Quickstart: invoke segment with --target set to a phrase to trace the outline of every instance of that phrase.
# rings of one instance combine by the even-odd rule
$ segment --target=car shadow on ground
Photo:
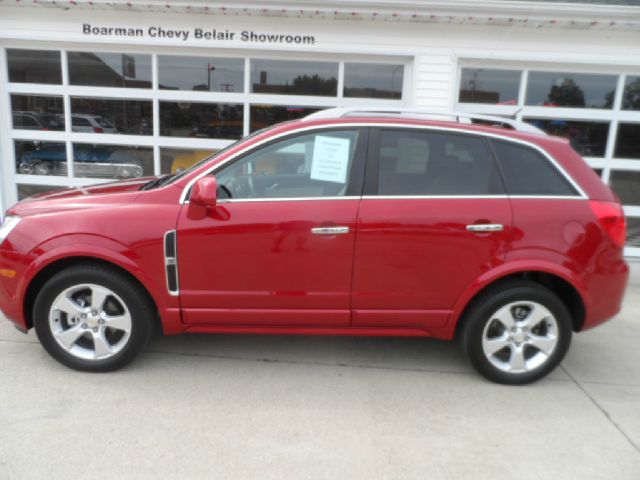
[[[457,342],[451,342],[425,338],[381,337],[359,337],[280,335],[213,335],[186,334],[178,336],[166,337],[156,336],[146,349],[145,362],[153,361],[151,357],[159,354],[227,360],[353,367],[410,370],[449,373],[471,373],[472,369],[468,364]]]

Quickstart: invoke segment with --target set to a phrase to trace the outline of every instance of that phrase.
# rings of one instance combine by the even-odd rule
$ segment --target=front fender
[[[28,264],[20,277],[17,287],[17,297],[23,306],[27,291],[36,276],[47,267],[58,261],[73,258],[84,258],[101,260],[112,264],[123,269],[136,278],[149,293],[155,302],[161,315],[168,311],[179,311],[179,298],[168,295],[164,286],[165,279],[162,252],[162,240],[158,241],[158,257],[153,269],[147,265],[142,265],[144,259],[133,250],[123,244],[112,239],[97,235],[83,234],[69,234],[53,238],[43,242],[29,252],[26,258]]]

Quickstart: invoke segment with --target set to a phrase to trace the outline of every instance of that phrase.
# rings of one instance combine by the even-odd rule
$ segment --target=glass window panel
[[[402,93],[404,66],[400,65],[379,64],[367,63],[346,63],[344,77],[344,97],[372,98],[395,99],[401,99]]]
[[[279,141],[246,156],[216,174],[219,190],[218,194],[221,199],[322,197],[345,195],[358,135],[358,131],[326,131],[298,136]]]
[[[631,247],[640,248],[640,218],[627,217],[627,246]]]
[[[620,123],[618,127],[614,156],[620,158],[640,159],[640,124]]]
[[[58,190],[60,190],[65,187],[46,185],[36,185],[18,184],[17,186],[18,200],[22,200],[37,194],[46,193]]]
[[[87,97],[71,97],[72,131],[86,133],[130,134],[137,135],[151,135],[153,130],[152,123],[152,102],[145,100],[116,100]]]
[[[140,88],[151,88],[151,55],[142,54],[106,53],[99,52],[68,52],[69,81],[71,85]]]
[[[128,179],[154,175],[153,151],[152,147],[142,147],[123,145],[102,145],[78,143],[73,145],[74,177],[93,178]]]
[[[612,188],[620,198],[623,205],[640,205],[640,171],[611,170],[609,182]]]
[[[24,95],[12,94],[11,99],[13,128],[18,129],[41,130],[64,130],[64,109],[62,96],[50,96]]]
[[[252,105],[250,108],[251,123],[250,121],[250,131],[253,132],[278,123],[291,120],[299,119],[323,109],[324,107],[281,106],[270,105]]]
[[[496,70],[477,68],[463,68],[462,72],[459,96],[459,102],[511,105],[516,105],[518,101],[519,90],[521,77],[521,72],[513,70]]]
[[[16,169],[16,173],[27,175],[42,175],[67,176],[67,162],[66,147],[64,142],[25,141],[21,140],[14,142]]]
[[[180,173],[205,158],[209,157],[219,150],[205,150],[183,149],[162,148],[160,152],[161,160],[161,174],[174,173]]]
[[[166,56],[162,55],[158,57],[159,89],[199,91],[232,92],[244,92],[244,59],[236,58],[223,58],[176,56]]]
[[[600,177],[602,178],[603,170],[604,169],[599,168],[595,168],[593,169],[596,174]]]
[[[627,110],[640,110],[640,76],[627,76],[626,78],[624,92],[623,91],[622,109]]]
[[[7,59],[9,74],[9,81],[16,83],[29,83],[52,84],[60,85],[62,82],[61,57],[59,51],[34,50],[12,49],[7,49]]]
[[[547,119],[525,118],[525,121],[541,129],[549,134],[566,138],[569,140],[572,146],[580,155],[588,157],[604,157],[605,153],[609,129],[609,123],[605,122],[578,121],[559,119]]]
[[[500,177],[490,152],[482,139],[468,136],[401,130],[387,130],[380,133],[378,188],[378,195],[483,195],[503,193]]]
[[[251,59],[251,74],[252,92],[266,94],[314,95],[319,96],[337,96],[338,62],[319,62]]]
[[[243,134],[243,104],[180,102],[160,102],[160,118],[161,136],[227,139],[239,139]]]
[[[497,141],[491,141],[503,175],[508,195],[564,195],[573,196],[578,194],[575,190],[550,161],[534,149],[509,142]]]
[[[542,72],[529,72],[528,79],[526,101],[527,105],[558,107],[591,108],[603,108],[612,109],[617,81],[617,77],[613,75],[607,75],[572,73]]]

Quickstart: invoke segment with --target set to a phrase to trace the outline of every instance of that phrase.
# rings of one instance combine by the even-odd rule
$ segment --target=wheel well
[[[32,316],[34,303],[39,291],[46,282],[58,272],[76,265],[86,265],[88,264],[97,265],[115,270],[125,275],[141,287],[156,311],[158,311],[157,306],[153,298],[141,282],[129,272],[123,268],[110,262],[92,257],[69,257],[51,263],[41,270],[32,280],[27,289],[23,306],[25,319],[26,319],[28,328],[33,327],[33,320]],[[156,317],[157,326],[162,332],[162,326],[160,320],[159,313]]]
[[[562,278],[555,275],[544,272],[536,271],[525,271],[505,276],[499,279],[487,286],[477,293],[465,307],[459,319],[465,318],[465,314],[473,305],[476,299],[491,289],[498,288],[515,280],[528,280],[540,284],[555,293],[565,305],[570,313],[573,330],[577,332],[581,330],[584,323],[586,313],[584,303],[580,295],[573,285]],[[459,321],[456,327],[456,335],[461,330],[461,326],[463,322]]]

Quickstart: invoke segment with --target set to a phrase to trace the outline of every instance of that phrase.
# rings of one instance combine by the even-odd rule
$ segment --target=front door
[[[177,233],[180,295],[185,322],[194,324],[284,326],[348,326],[350,319],[350,298],[356,217],[361,194],[367,131],[342,128],[299,134],[278,140],[222,165],[214,172],[219,186],[217,207],[203,220],[188,219],[186,204],[181,213]]]
[[[354,269],[353,304],[355,326],[415,327],[438,327],[444,325],[456,300],[465,289],[485,272],[502,263],[511,237],[511,208],[490,150],[482,137],[463,134],[396,128],[371,131],[370,164],[367,169],[365,192],[359,211]]]

